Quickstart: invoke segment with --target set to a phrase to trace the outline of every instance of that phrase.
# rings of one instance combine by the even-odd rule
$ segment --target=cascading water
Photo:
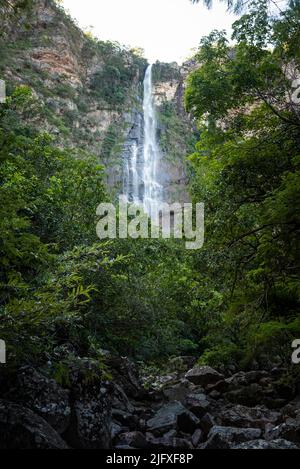
[[[149,65],[146,71],[144,81],[143,118],[139,121],[126,149],[124,160],[124,177],[123,192],[128,201],[142,206],[145,212],[150,216],[155,215],[159,204],[162,200],[162,187],[159,182],[158,173],[159,167],[160,151],[157,139],[157,124],[154,100],[152,90],[152,65]],[[135,133],[143,135],[142,141],[142,145],[139,146]]]
[[[152,91],[152,65],[149,65],[146,71],[144,82],[144,99],[143,103],[144,121],[144,136],[143,159],[143,179],[144,187],[143,204],[145,212],[150,215],[155,215],[158,205],[161,201],[162,197],[162,187],[158,181],[158,166],[160,153],[157,138],[157,124],[154,101]]]

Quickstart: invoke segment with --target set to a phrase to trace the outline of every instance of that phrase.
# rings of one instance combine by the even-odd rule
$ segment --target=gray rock
[[[165,387],[163,389],[163,394],[168,400],[173,401],[179,401],[183,403],[184,404],[188,393],[190,390],[191,383],[186,380],[184,380],[171,386]]]
[[[262,433],[260,429],[251,428],[243,429],[239,428],[218,426],[214,426],[209,433],[207,442],[200,446],[203,449],[229,449],[233,444],[237,443],[241,443],[252,440],[259,439]]]
[[[17,377],[18,383],[18,387],[20,390],[20,403],[29,408],[46,420],[60,435],[65,432],[70,422],[71,410],[69,403],[69,392],[60,387],[54,380],[46,377],[31,367],[27,367],[20,370]]]
[[[26,408],[16,404],[2,400],[0,402],[0,449],[68,449],[67,445],[60,436],[43,418]]]
[[[112,421],[111,426],[111,439],[113,440],[118,434],[122,433],[123,429],[121,426],[116,423],[117,422]]]
[[[280,422],[281,414],[277,412],[273,412],[262,406],[251,408],[241,405],[237,405],[233,407],[225,410],[220,413],[219,417],[221,421],[223,426],[230,426],[242,428],[260,428],[263,430],[267,424],[272,424],[274,425]]]
[[[120,434],[117,439],[117,446],[122,446],[126,445],[136,449],[147,449],[148,447],[148,443],[145,435],[142,433],[138,431],[132,431],[134,432],[129,432]]]
[[[276,439],[284,439],[300,445],[300,419],[296,419],[288,418],[285,423],[283,423],[275,427],[271,428],[266,431],[265,438],[270,441]]]
[[[201,429],[197,429],[192,436],[191,441],[194,447],[196,448],[202,440],[203,438],[203,433]]]
[[[201,418],[208,410],[211,404],[206,395],[202,393],[198,393],[200,394],[189,394],[186,399],[186,407],[198,417]]]
[[[188,380],[197,385],[206,386],[212,384],[214,384],[223,379],[223,376],[218,372],[212,368],[208,366],[195,366],[195,367],[188,371],[185,376]]]
[[[264,395],[262,387],[255,383],[245,386],[244,386],[234,390],[229,391],[224,394],[224,399],[226,399],[230,402],[247,406],[252,407],[259,405],[261,405],[264,400],[265,395]]]
[[[291,449],[299,449],[297,446],[289,441],[282,439],[273,440],[269,441],[268,441],[260,439],[256,440],[245,442],[234,446],[230,449],[260,450],[258,449],[267,450],[276,450],[276,449],[280,450]]]
[[[185,432],[193,433],[199,424],[199,419],[190,412],[179,402],[175,401],[167,404],[161,407],[154,416],[154,417],[147,421],[147,426],[149,431],[154,433],[157,435],[163,434],[171,429],[179,429]]]
[[[184,438],[180,438],[164,436],[159,438],[154,437],[151,433],[147,433],[148,448],[154,450],[175,450],[173,449],[180,450],[187,450],[194,449],[191,442]]]
[[[204,433],[207,435],[210,431],[216,424],[215,418],[209,413],[206,413],[202,418],[200,424],[200,426]]]

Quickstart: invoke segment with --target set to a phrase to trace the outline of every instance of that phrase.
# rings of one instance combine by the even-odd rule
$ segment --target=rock
[[[190,391],[190,387],[191,383],[186,380],[184,380],[171,386],[165,387],[163,389],[163,393],[164,397],[171,401],[178,401],[184,404],[188,393]]]
[[[192,436],[191,441],[194,447],[196,448],[202,440],[203,438],[203,433],[201,429],[197,429]]]
[[[257,405],[261,405],[264,400],[264,394],[261,386],[255,383],[245,386],[244,386],[237,389],[226,392],[223,396],[225,400],[226,399],[230,402],[243,405],[250,407],[253,407]]]
[[[114,380],[124,391],[127,396],[135,398],[141,398],[145,395],[145,391],[142,387],[141,381],[139,375],[138,370],[135,364],[125,357],[111,356],[107,358],[107,364],[111,370]]]
[[[148,443],[145,435],[142,433],[138,431],[132,431],[134,432],[123,433],[118,436],[117,441],[117,446],[125,446],[123,445],[130,446],[131,448],[140,449],[147,449],[148,447]]]
[[[122,387],[115,383],[113,383],[113,391],[112,406],[117,409],[122,410],[126,412],[133,413],[134,411],[134,407],[130,402]]]
[[[206,395],[202,393],[198,393],[200,394],[190,394],[186,397],[186,401],[185,403],[187,408],[198,417],[201,418],[208,410],[211,404]]]
[[[112,415],[115,420],[122,425],[123,425],[127,426],[130,430],[134,430],[137,428],[139,419],[136,415],[129,413],[128,412],[113,408],[112,411]]]
[[[217,382],[217,383],[206,386],[206,392],[209,393],[216,391],[220,393],[221,393],[225,392],[228,388],[228,384],[225,380],[221,380]]]
[[[74,360],[69,366],[69,371],[72,403],[72,416],[70,425],[66,433],[66,439],[72,447],[80,449],[106,449],[111,447],[111,409],[113,394],[113,388],[112,384],[102,380],[98,362],[95,360],[82,358]]]
[[[200,422],[200,426],[204,433],[207,435],[210,431],[216,424],[216,422],[214,418],[211,414],[207,413],[203,416],[203,417]]]
[[[213,392],[210,392],[209,396],[213,399],[216,400],[220,398],[221,397],[221,393],[215,390],[211,391]]]
[[[51,427],[60,434],[65,432],[70,422],[71,410],[69,403],[69,392],[60,387],[55,380],[46,377],[31,367],[27,367],[21,369],[17,377],[18,387],[20,390],[20,403],[35,412],[47,421]]]
[[[220,413],[219,417],[221,421],[223,426],[230,426],[242,428],[260,428],[263,430],[267,424],[275,424],[279,423],[281,417],[280,413],[276,412],[272,412],[263,406],[259,407],[251,408],[240,405],[237,405],[233,407],[225,410]]]
[[[265,378],[269,376],[267,372],[265,371],[251,371],[246,373],[246,372],[241,371],[228,378],[225,380],[228,385],[233,389],[237,387],[243,386],[247,386],[254,383],[258,383],[262,378]]]
[[[196,366],[187,372],[185,376],[188,380],[197,385],[206,386],[212,384],[214,384],[223,379],[222,375],[212,368],[208,366]]]
[[[260,439],[256,440],[245,442],[234,446],[230,449],[237,449],[241,450],[243,449],[247,450],[249,449],[256,450],[261,449],[268,450],[272,450],[279,449],[277,450],[292,449],[299,449],[297,446],[289,441],[282,439],[267,441]]]
[[[193,433],[199,424],[199,419],[190,412],[179,402],[175,401],[167,404],[161,407],[155,415],[147,423],[148,430],[156,435],[160,435],[166,432],[171,429],[179,429],[185,432]]]
[[[147,440],[149,449],[161,451],[164,450],[187,450],[194,449],[192,443],[186,439],[182,438],[171,437],[165,436],[159,438],[155,438],[151,433],[147,433]]]
[[[70,441],[73,447],[81,449],[107,449],[111,447],[111,416],[109,399],[106,398],[100,395],[98,397],[86,395],[79,399],[74,404],[74,415],[71,427],[68,433],[68,441]]]
[[[300,446],[300,419],[296,419],[288,418],[285,423],[283,423],[275,427],[266,430],[265,438],[270,441],[276,439],[284,439],[292,442]]]
[[[56,431],[41,417],[30,410],[17,404],[2,400],[0,402],[0,449],[68,449],[67,445]]]
[[[200,444],[201,449],[228,449],[235,443],[240,443],[260,438],[262,431],[259,429],[250,428],[244,429],[232,427],[214,426],[209,433],[207,442],[201,445]]]
[[[111,427],[111,438],[112,440],[118,435],[124,431],[124,428],[123,428],[115,422],[113,421],[112,420]]]

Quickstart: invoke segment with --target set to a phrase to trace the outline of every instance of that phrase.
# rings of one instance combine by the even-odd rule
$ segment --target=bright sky
[[[146,56],[151,63],[157,60],[168,62],[175,61],[179,63],[191,55],[191,50],[197,47],[201,37],[208,34],[212,29],[224,29],[231,31],[230,26],[236,18],[233,14],[227,13],[224,5],[215,0],[215,6],[210,11],[201,4],[194,5],[188,0],[63,0],[64,6],[77,21],[82,28],[88,28],[92,26],[92,33],[101,40],[114,40],[126,45],[144,48]]]

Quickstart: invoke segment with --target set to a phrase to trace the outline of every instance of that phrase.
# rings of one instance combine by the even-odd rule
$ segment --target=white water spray
[[[152,65],[149,65],[146,71],[144,82],[144,99],[143,103],[144,121],[144,140],[143,163],[143,175],[144,191],[143,204],[145,212],[151,216],[157,212],[157,208],[162,199],[162,187],[158,181],[158,169],[160,154],[159,146],[157,140],[157,124],[154,101],[152,90]]]
[[[131,142],[129,150],[126,155],[124,163],[124,181],[123,192],[127,200],[143,207],[144,211],[151,217],[157,213],[157,208],[162,200],[162,187],[159,181],[158,173],[159,169],[160,151],[157,139],[157,124],[154,100],[152,89],[152,65],[149,65],[146,71],[144,81],[143,116],[143,129],[140,123],[139,128],[143,136],[143,144],[141,149],[135,139]]]

